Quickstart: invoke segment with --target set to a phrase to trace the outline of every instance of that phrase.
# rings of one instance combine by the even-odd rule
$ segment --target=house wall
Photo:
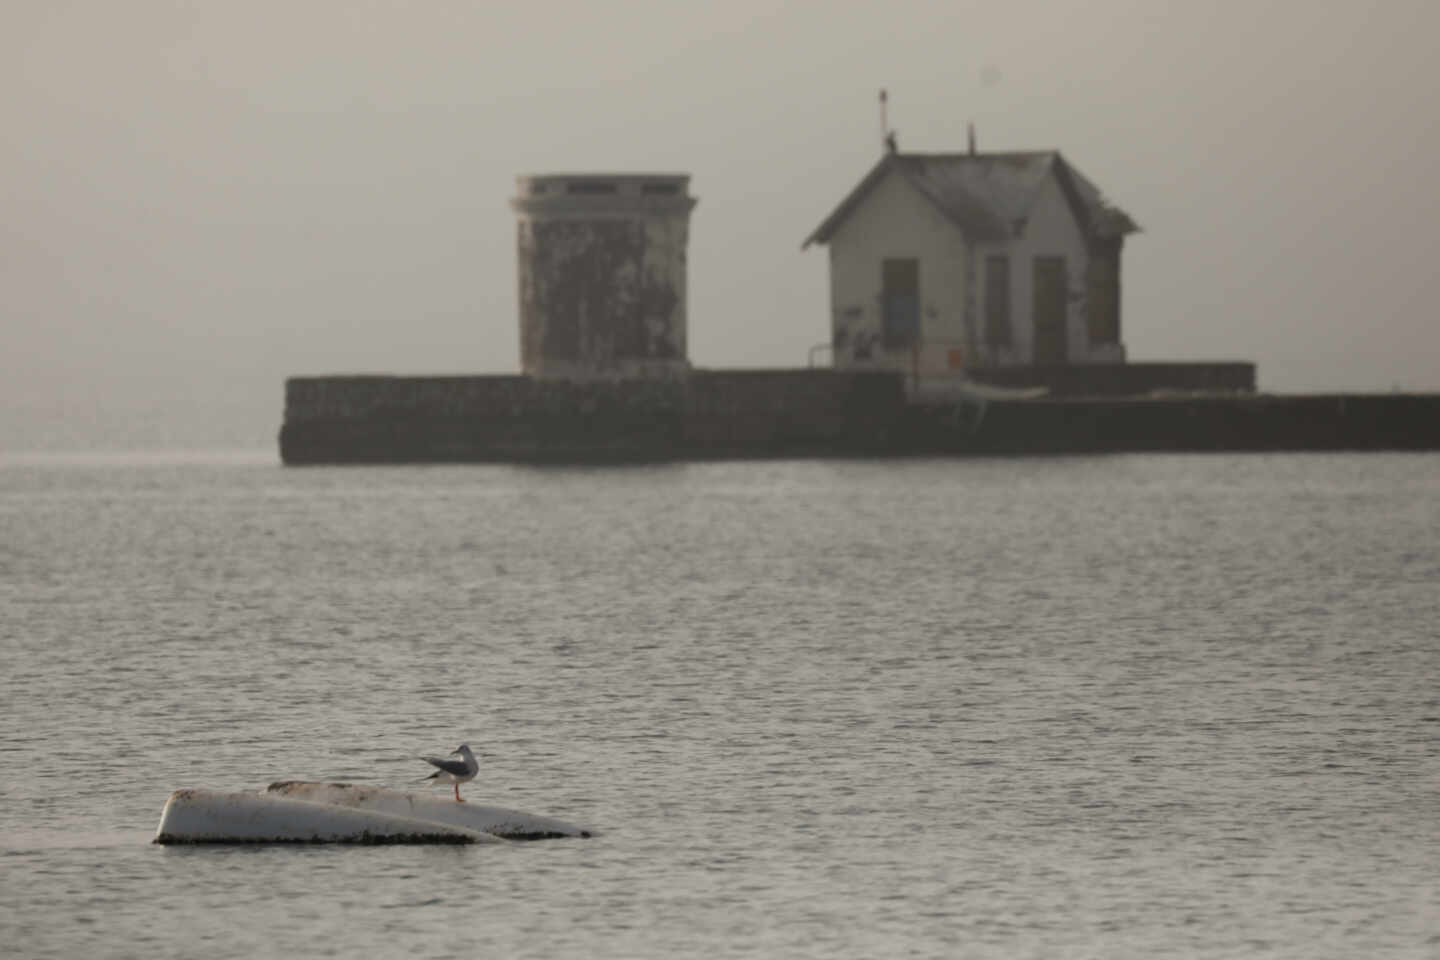
[[[892,171],[876,186],[829,239],[833,355],[835,367],[913,370],[918,363],[922,373],[934,373],[948,366],[950,351],[965,349],[966,242],[958,229],[898,173]],[[912,258],[919,260],[921,350],[886,353],[882,348],[881,263],[886,258]],[[869,343],[869,358],[864,357]]]
[[[982,331],[979,353],[983,363],[998,366],[1031,364],[1034,356],[1034,305],[1033,262],[1038,256],[1059,256],[1065,259],[1068,295],[1065,325],[1068,364],[1121,363],[1125,358],[1123,343],[1091,344],[1087,315],[1089,252],[1087,241],[1057,180],[1052,174],[1042,186],[1022,231],[1006,245],[976,244],[977,281],[976,312]],[[998,254],[1010,257],[1011,345],[992,349],[983,343],[985,257]]]

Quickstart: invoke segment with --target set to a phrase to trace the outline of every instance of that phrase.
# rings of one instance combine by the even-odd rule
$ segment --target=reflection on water
[[[264,462],[5,463],[0,476],[0,935],[27,956],[399,952],[417,955],[650,956],[1430,956],[1440,945],[1439,832],[1440,457],[1426,456],[1206,456],[687,465],[601,470],[495,468],[281,469]],[[426,790],[418,754],[448,751],[464,740],[479,749],[474,799],[596,825],[602,837],[500,848],[256,848],[172,850],[147,845],[173,788],[257,789],[276,779],[336,779]]]

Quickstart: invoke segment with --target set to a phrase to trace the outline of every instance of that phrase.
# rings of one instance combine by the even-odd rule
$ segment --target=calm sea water
[[[284,469],[264,461],[8,461],[0,469],[0,938],[6,956],[809,957],[1432,957],[1440,955],[1440,456],[1253,455],[679,465],[628,469],[422,468]],[[479,848],[160,848],[149,844],[166,796],[176,788],[253,789],[283,777],[419,786],[417,753],[448,751],[463,740],[479,748],[483,768],[468,797],[592,825],[599,838]]]

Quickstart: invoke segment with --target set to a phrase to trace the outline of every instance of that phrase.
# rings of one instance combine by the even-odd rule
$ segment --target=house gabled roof
[[[1026,152],[943,154],[887,153],[802,245],[802,249],[814,243],[827,243],[860,203],[888,173],[895,171],[968,236],[982,242],[1003,242],[1022,228],[1046,179],[1053,173],[1069,202],[1084,233],[1095,239],[1120,237],[1140,229],[1121,209],[1109,203],[1094,184],[1068,164],[1057,150]]]

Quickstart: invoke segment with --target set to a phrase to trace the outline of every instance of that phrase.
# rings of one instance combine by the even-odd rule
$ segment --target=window
[[[986,258],[985,279],[985,343],[989,346],[1008,346],[1012,343],[1011,320],[1009,258],[1004,255],[991,255]]]
[[[1086,316],[1090,342],[1096,344],[1118,344],[1120,340],[1120,242],[1115,240],[1095,242],[1091,247],[1087,272]]]
[[[910,347],[916,344],[919,334],[920,303],[919,292],[919,260],[914,258],[896,258],[882,260],[882,291],[881,295],[882,333],[885,349],[890,350]]]
[[[1068,276],[1066,259],[1062,256],[1041,255],[1034,257],[1032,271],[1033,362],[1036,366],[1065,364],[1068,359]]]

